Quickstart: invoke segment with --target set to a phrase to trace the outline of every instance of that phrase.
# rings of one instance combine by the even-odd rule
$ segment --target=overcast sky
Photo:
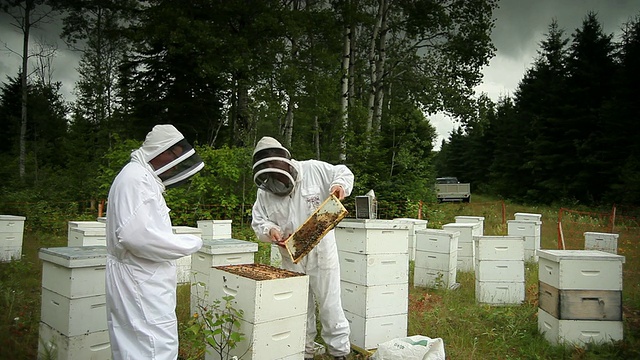
[[[565,35],[570,36],[581,24],[588,11],[596,12],[606,34],[615,34],[614,40],[618,40],[621,25],[636,16],[640,16],[640,0],[499,0],[498,4],[499,8],[493,13],[496,23],[492,35],[492,39],[496,48],[496,55],[483,71],[484,77],[482,84],[475,89],[479,93],[485,92],[495,102],[499,97],[512,95],[524,73],[531,65],[537,54],[540,42],[544,38],[552,19],[556,18],[560,27],[565,30]],[[14,50],[21,50],[21,35],[12,27],[6,15],[0,15],[0,72],[0,82],[6,82],[7,76],[16,76],[20,65],[20,57],[6,50],[5,45]],[[76,70],[78,55],[67,49],[61,42],[53,66],[54,70],[53,79],[63,83],[62,95],[68,100],[73,99],[72,92],[77,76]],[[435,145],[438,150],[441,143],[457,125],[446,116],[438,115],[430,117],[439,135]],[[52,43],[59,42],[59,23],[43,24],[43,26],[32,39]]]

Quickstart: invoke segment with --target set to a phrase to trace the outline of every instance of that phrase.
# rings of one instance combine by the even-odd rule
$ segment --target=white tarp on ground
[[[399,359],[408,360],[445,360],[444,341],[440,338],[432,339],[428,337],[420,335],[415,335],[408,337],[395,339],[379,344],[378,348],[372,356],[371,360],[395,360]]]

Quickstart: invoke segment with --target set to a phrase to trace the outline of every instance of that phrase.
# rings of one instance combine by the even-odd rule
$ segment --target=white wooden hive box
[[[24,223],[26,218],[22,216],[8,215],[0,215],[0,233],[24,233]]]
[[[350,339],[352,343],[361,348],[369,350],[378,348],[379,344],[390,340],[407,336],[407,324],[408,318],[407,314],[401,314],[385,316],[365,318],[345,310],[345,314],[350,326]]]
[[[483,235],[480,223],[450,223],[442,225],[442,229],[448,231],[456,231],[460,232],[458,243],[464,242],[473,243],[473,236],[479,236]]]
[[[89,246],[87,247],[72,247],[42,248],[39,252],[39,258],[43,261],[42,282],[42,287],[50,290],[71,299],[105,294],[105,287],[106,247],[102,246]]]
[[[41,321],[49,325],[54,329],[67,336],[76,336],[108,329],[106,315],[106,303],[105,294],[93,296],[71,299],[42,287]]]
[[[408,254],[400,254],[396,253],[388,254],[361,254],[339,251],[339,256],[341,275],[341,280],[357,284],[370,286],[375,285],[406,283],[408,282]]]
[[[528,213],[519,212],[514,214],[515,221],[516,220],[541,222],[542,214]]]
[[[517,236],[541,236],[541,222],[537,221],[507,220],[507,231],[508,235]]]
[[[477,261],[488,260],[524,260],[524,243],[525,241],[523,236],[480,236],[478,237],[474,237],[475,249],[475,257]]]
[[[40,322],[39,331],[39,354],[44,354],[48,352],[57,354],[57,359],[62,360],[112,360],[108,330],[104,330],[76,336],[66,336],[57,331],[44,322]]]
[[[244,311],[243,319],[254,324],[272,321],[303,314],[306,316],[308,300],[308,276],[301,274],[261,264],[245,264],[214,267],[210,269],[207,289],[211,300],[220,299],[224,296],[234,296],[233,307]]]
[[[442,253],[423,251],[416,251],[415,266],[416,267],[445,271],[451,270],[456,268],[457,264],[457,252],[449,253]]]
[[[446,271],[416,267],[414,268],[413,285],[417,287],[428,287],[433,288],[440,287],[449,288],[456,283],[457,268]]]
[[[456,252],[458,248],[458,240],[460,233],[457,231],[449,231],[438,229],[426,229],[416,231],[416,250],[443,253],[449,253]]]
[[[520,304],[524,302],[525,298],[525,285],[524,281],[520,282],[483,281],[476,280],[475,285],[475,291],[476,301],[480,303],[495,305],[499,305]]]
[[[203,240],[203,245],[200,250],[192,255],[192,270],[204,273],[208,273],[209,269],[213,266],[248,264],[254,263],[254,256],[258,249],[258,244],[253,242],[228,238],[224,239],[211,239]]]
[[[597,250],[538,250],[539,262],[539,280],[558,289],[597,290],[622,290],[622,268],[625,257]]]
[[[480,281],[494,281],[517,282],[524,282],[524,260],[481,260],[476,262],[475,273],[476,279]]]
[[[70,229],[68,235],[68,247],[87,246],[106,246],[106,228],[94,227],[88,228],[76,227]]]
[[[585,244],[584,248],[591,250],[599,250],[607,252],[614,254],[617,254],[617,246],[619,234],[609,233],[589,232],[585,232],[584,235],[585,240]]]
[[[408,309],[408,284],[393,284],[370,286],[366,286],[352,283],[345,281],[341,281],[341,296],[343,309],[351,312],[364,318],[407,313]]]
[[[591,343],[600,344],[623,340],[623,321],[600,321],[578,320],[560,320],[550,315],[542,309],[538,309],[538,329],[552,345],[561,344],[583,347]]]
[[[197,227],[202,230],[202,235],[203,239],[217,239],[232,238],[232,220],[197,220]]]
[[[399,253],[408,253],[409,227],[409,223],[402,223],[391,220],[357,219],[345,219],[335,226],[335,234],[338,250],[348,252],[366,254]]]

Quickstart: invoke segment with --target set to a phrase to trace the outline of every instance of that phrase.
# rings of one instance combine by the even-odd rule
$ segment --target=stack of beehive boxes
[[[246,338],[237,344],[236,348],[230,350],[226,359],[236,356],[243,359],[304,359],[309,281],[308,276],[262,264],[247,264],[216,267],[211,269],[208,281],[212,301],[218,300],[224,305],[223,296],[234,296],[231,304],[234,309],[244,311],[238,328],[230,329],[231,333],[240,331]],[[220,356],[210,346],[204,360],[220,360]]]
[[[456,286],[457,258],[459,232],[448,231],[437,229],[416,230],[416,250],[414,272],[414,286],[421,287],[439,287],[452,288]]]
[[[444,224],[441,229],[452,232],[459,232],[457,255],[457,271],[472,272],[475,270],[475,250],[473,237],[482,235],[481,223],[477,222],[470,222],[466,223],[454,223]]]
[[[22,248],[25,217],[12,215],[0,215],[0,262],[7,262],[16,259],[20,259],[22,254]]]
[[[409,262],[408,247],[408,225],[391,220],[357,219],[345,219],[336,226],[335,232],[340,261],[342,305],[351,329],[351,343],[363,349],[374,349],[381,343],[407,335],[408,304],[408,266]]]
[[[422,230],[426,229],[428,224],[428,220],[408,218],[397,218],[393,220],[395,221],[408,224],[408,231],[409,260],[414,262],[416,253],[416,233],[418,230]]]
[[[226,239],[209,239],[203,240],[203,245],[199,251],[191,255],[191,272],[190,276],[191,286],[191,314],[200,313],[199,305],[206,306],[209,302],[209,294],[212,290],[206,288],[209,278],[209,274],[213,266],[248,264],[254,263],[254,256],[258,249],[258,244],[253,242],[228,238]]]
[[[623,339],[622,304],[622,269],[625,257],[597,250],[539,250],[539,296],[538,329],[550,343],[583,346],[590,343],[605,343]]]
[[[86,359],[101,360],[111,359],[110,345],[106,315],[105,282],[106,248],[101,246],[42,248],[38,255],[43,262],[42,283],[41,318],[39,330],[39,354],[55,353],[58,360],[82,360]]]
[[[540,249],[541,233],[541,214],[521,213],[515,213],[515,220],[507,220],[508,235],[515,236],[523,236],[524,238],[525,261],[538,261],[536,251]]]
[[[524,238],[520,236],[474,236],[476,261],[475,272],[475,291],[476,301],[480,303],[495,305],[520,304],[524,302],[525,296],[524,253]]]
[[[585,243],[584,250],[599,250],[611,253],[613,254],[617,254],[617,245],[619,234],[610,233],[592,232],[584,232]]]

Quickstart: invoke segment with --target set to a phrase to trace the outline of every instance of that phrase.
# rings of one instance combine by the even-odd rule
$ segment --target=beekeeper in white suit
[[[314,342],[317,332],[316,328],[315,307],[317,302],[322,330],[321,335],[327,346],[327,352],[336,359],[345,359],[350,352],[350,344],[349,339],[350,329],[341,304],[340,269],[334,231],[330,231],[298,264],[294,264],[283,246],[284,242],[323,202],[333,192],[340,200],[351,193],[354,181],[354,174],[345,165],[334,165],[316,160],[298,161],[291,159],[290,152],[272,137],[264,137],[258,142],[253,154],[253,168],[254,180],[258,187],[257,198],[252,211],[252,227],[259,239],[280,245],[283,268],[309,275],[310,287],[308,305],[305,359],[314,357]]]
[[[187,234],[173,235],[169,211],[163,196],[166,187],[176,186],[185,182],[203,168],[204,164],[180,132],[173,125],[157,125],[147,135],[143,145],[132,153],[130,162],[122,169],[113,182],[108,195],[107,222],[106,300],[108,325],[113,359],[135,359],[176,360],[178,353],[177,319],[175,314],[177,278],[175,260],[193,253],[200,249],[202,242],[199,237]]]

